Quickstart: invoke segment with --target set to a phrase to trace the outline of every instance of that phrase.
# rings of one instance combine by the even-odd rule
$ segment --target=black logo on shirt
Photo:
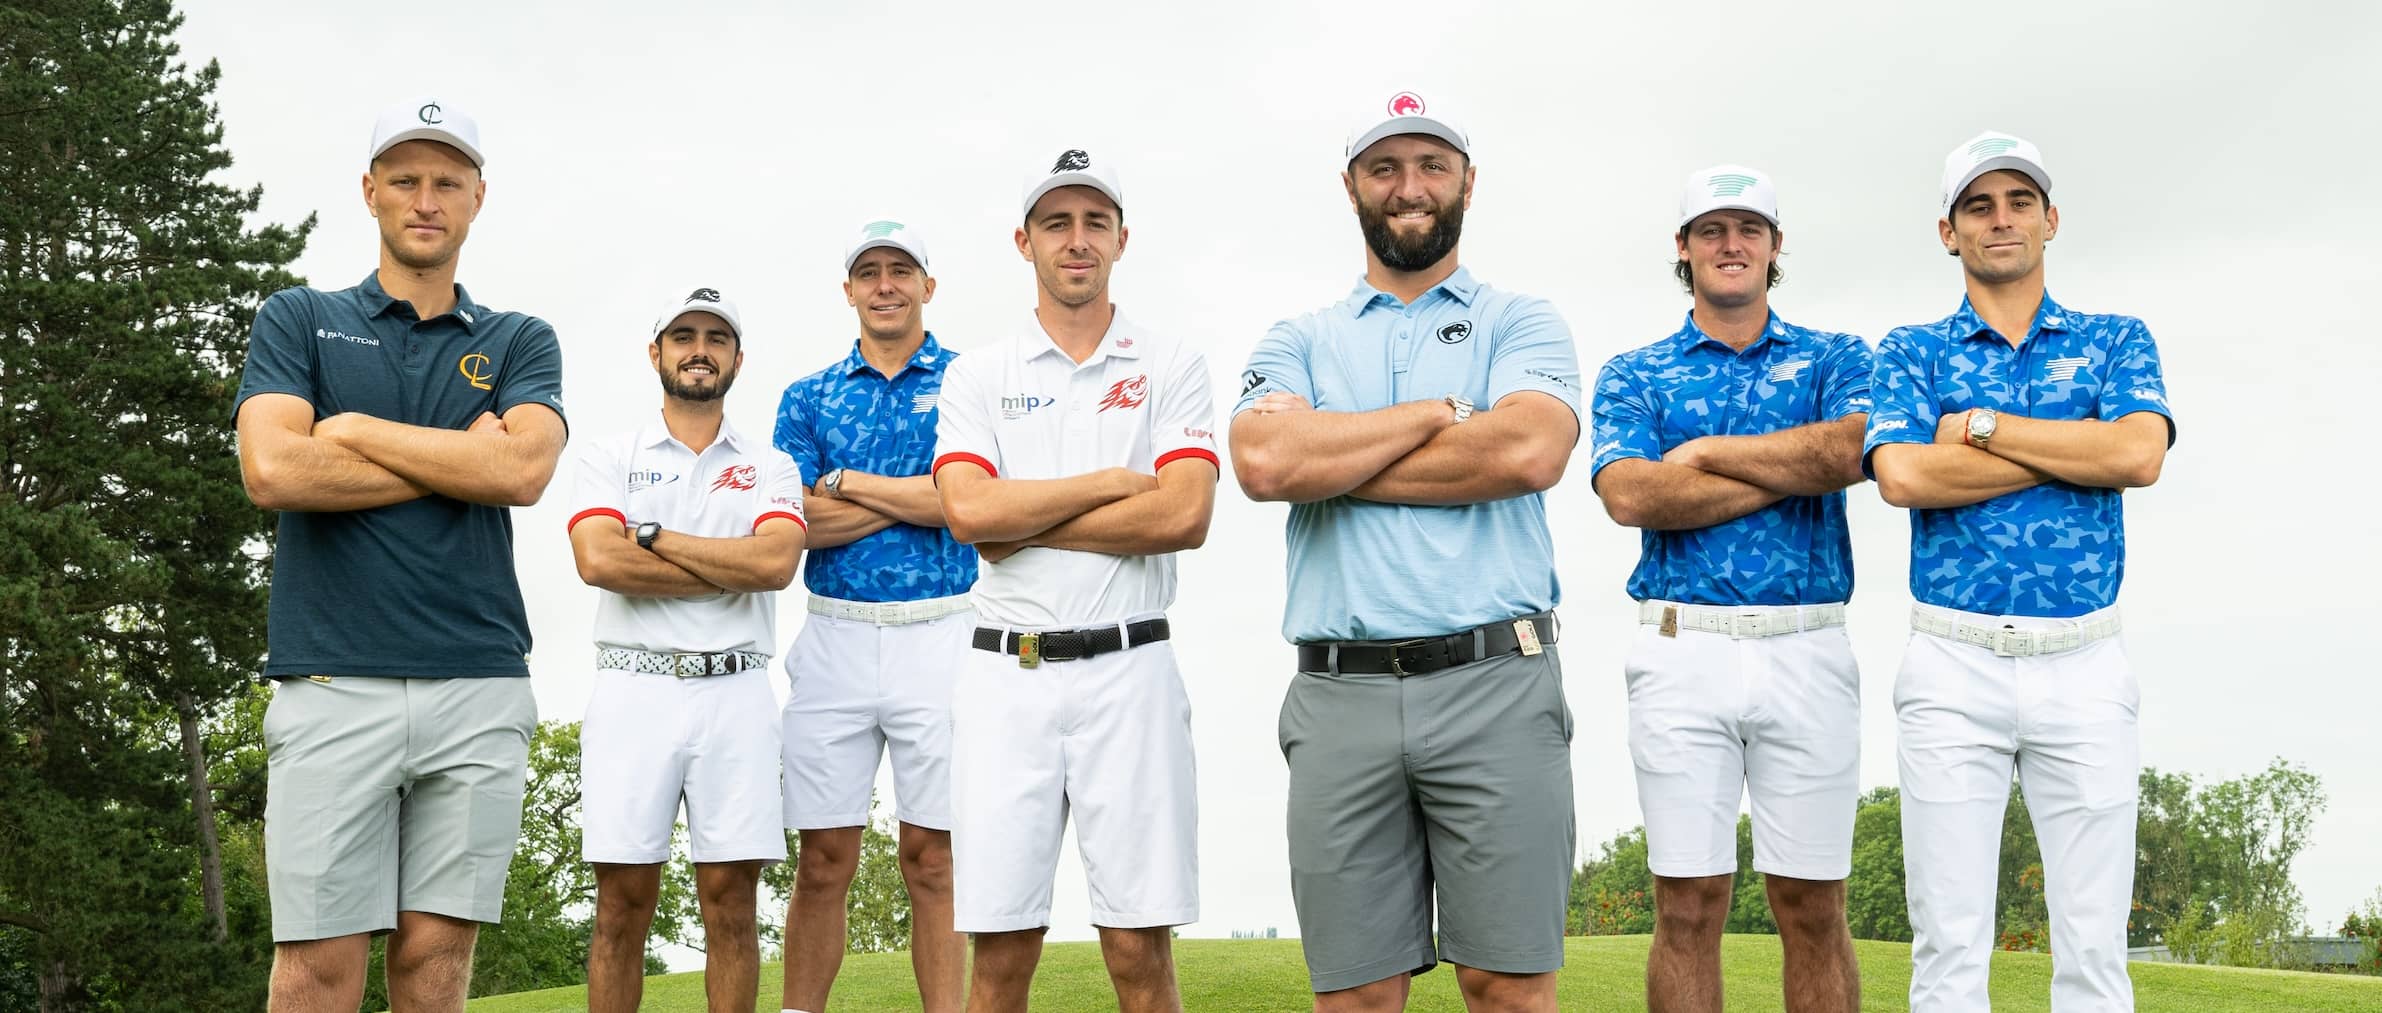
[[[722,301],[722,297],[718,290],[706,287],[696,289],[687,297],[686,302],[701,302],[718,303]]]
[[[1247,370],[1242,373],[1243,386],[1240,393],[1243,397],[1267,383],[1268,378],[1255,370]]]
[[[1068,171],[1081,171],[1089,168],[1091,161],[1088,153],[1080,149],[1071,149],[1060,155],[1051,171],[1053,175]]]
[[[1443,343],[1450,344],[1460,343],[1470,336],[1472,328],[1470,320],[1463,320],[1445,326],[1437,332],[1438,340]]]

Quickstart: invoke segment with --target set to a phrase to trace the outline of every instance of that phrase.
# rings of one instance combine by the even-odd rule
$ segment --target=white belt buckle
[[[1997,657],[2009,657],[2030,656],[2037,653],[2037,639],[2035,631],[2004,628],[1996,631],[1993,638],[1993,650]]]

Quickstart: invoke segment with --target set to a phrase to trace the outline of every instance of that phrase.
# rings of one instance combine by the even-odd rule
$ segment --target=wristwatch
[[[822,491],[831,497],[841,498],[841,485],[847,470],[841,466],[828,472],[821,477],[819,484]]]
[[[657,522],[649,521],[638,524],[634,530],[636,544],[641,548],[650,550],[654,540],[661,530],[661,525]]]
[[[1981,449],[1985,448],[1997,430],[1998,414],[1993,408],[1973,408],[1968,414],[1966,423],[1965,442],[1969,445]]]
[[[1459,424],[1468,420],[1473,414],[1475,410],[1474,402],[1455,394],[1447,394],[1444,399],[1454,411],[1454,421]]]

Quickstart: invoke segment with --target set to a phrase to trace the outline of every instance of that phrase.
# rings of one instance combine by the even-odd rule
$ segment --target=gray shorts
[[[1534,974],[1561,968],[1564,918],[1575,851],[1570,747],[1572,719],[1564,697],[1556,646],[1537,656],[1507,655],[1423,675],[1298,673],[1282,706],[1278,735],[1289,767],[1288,835],[1294,897],[1313,991],[1335,991],[1433,967],[1438,960],[1501,973]],[[1436,892],[1437,934],[1434,947],[1433,903]]]
[[[422,911],[481,922],[499,921],[510,860],[519,835],[528,750],[537,708],[526,677],[423,679],[341,677],[329,680],[281,678],[263,722],[268,762],[265,844],[274,938],[279,943],[394,930],[399,910]]]

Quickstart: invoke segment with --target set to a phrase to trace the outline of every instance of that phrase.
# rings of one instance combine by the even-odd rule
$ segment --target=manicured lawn
[[[2141,1013],[2315,1013],[2382,1010],[2382,979],[2166,964],[2135,964],[2131,968]],[[1289,940],[1177,940],[1176,950],[1187,1011],[1292,1011],[1310,1008],[1298,942]],[[1574,938],[1568,941],[1568,962],[1561,978],[1562,1008],[1567,1011],[1643,1010],[1642,977],[1648,936]],[[1095,943],[1064,943],[1047,948],[1031,1006],[1038,1013],[1115,1009]],[[917,1010],[906,954],[873,954],[848,957],[832,996],[836,1013]],[[1730,936],[1723,945],[1728,1008],[1740,1012],[1780,1009],[1780,954],[1773,936]],[[1992,992],[1996,1013],[2047,1011],[2051,964],[2048,955],[2001,953],[1995,956]],[[1908,946],[1860,941],[1864,1011],[1907,1010]],[[486,998],[470,1003],[471,1013],[583,1013],[584,989],[570,988]],[[649,978],[643,1009],[657,1011],[704,1010],[700,972]],[[1453,974],[1443,968],[1417,979],[1411,1010],[1461,1012]],[[763,968],[759,1009],[777,1010],[780,969]]]

